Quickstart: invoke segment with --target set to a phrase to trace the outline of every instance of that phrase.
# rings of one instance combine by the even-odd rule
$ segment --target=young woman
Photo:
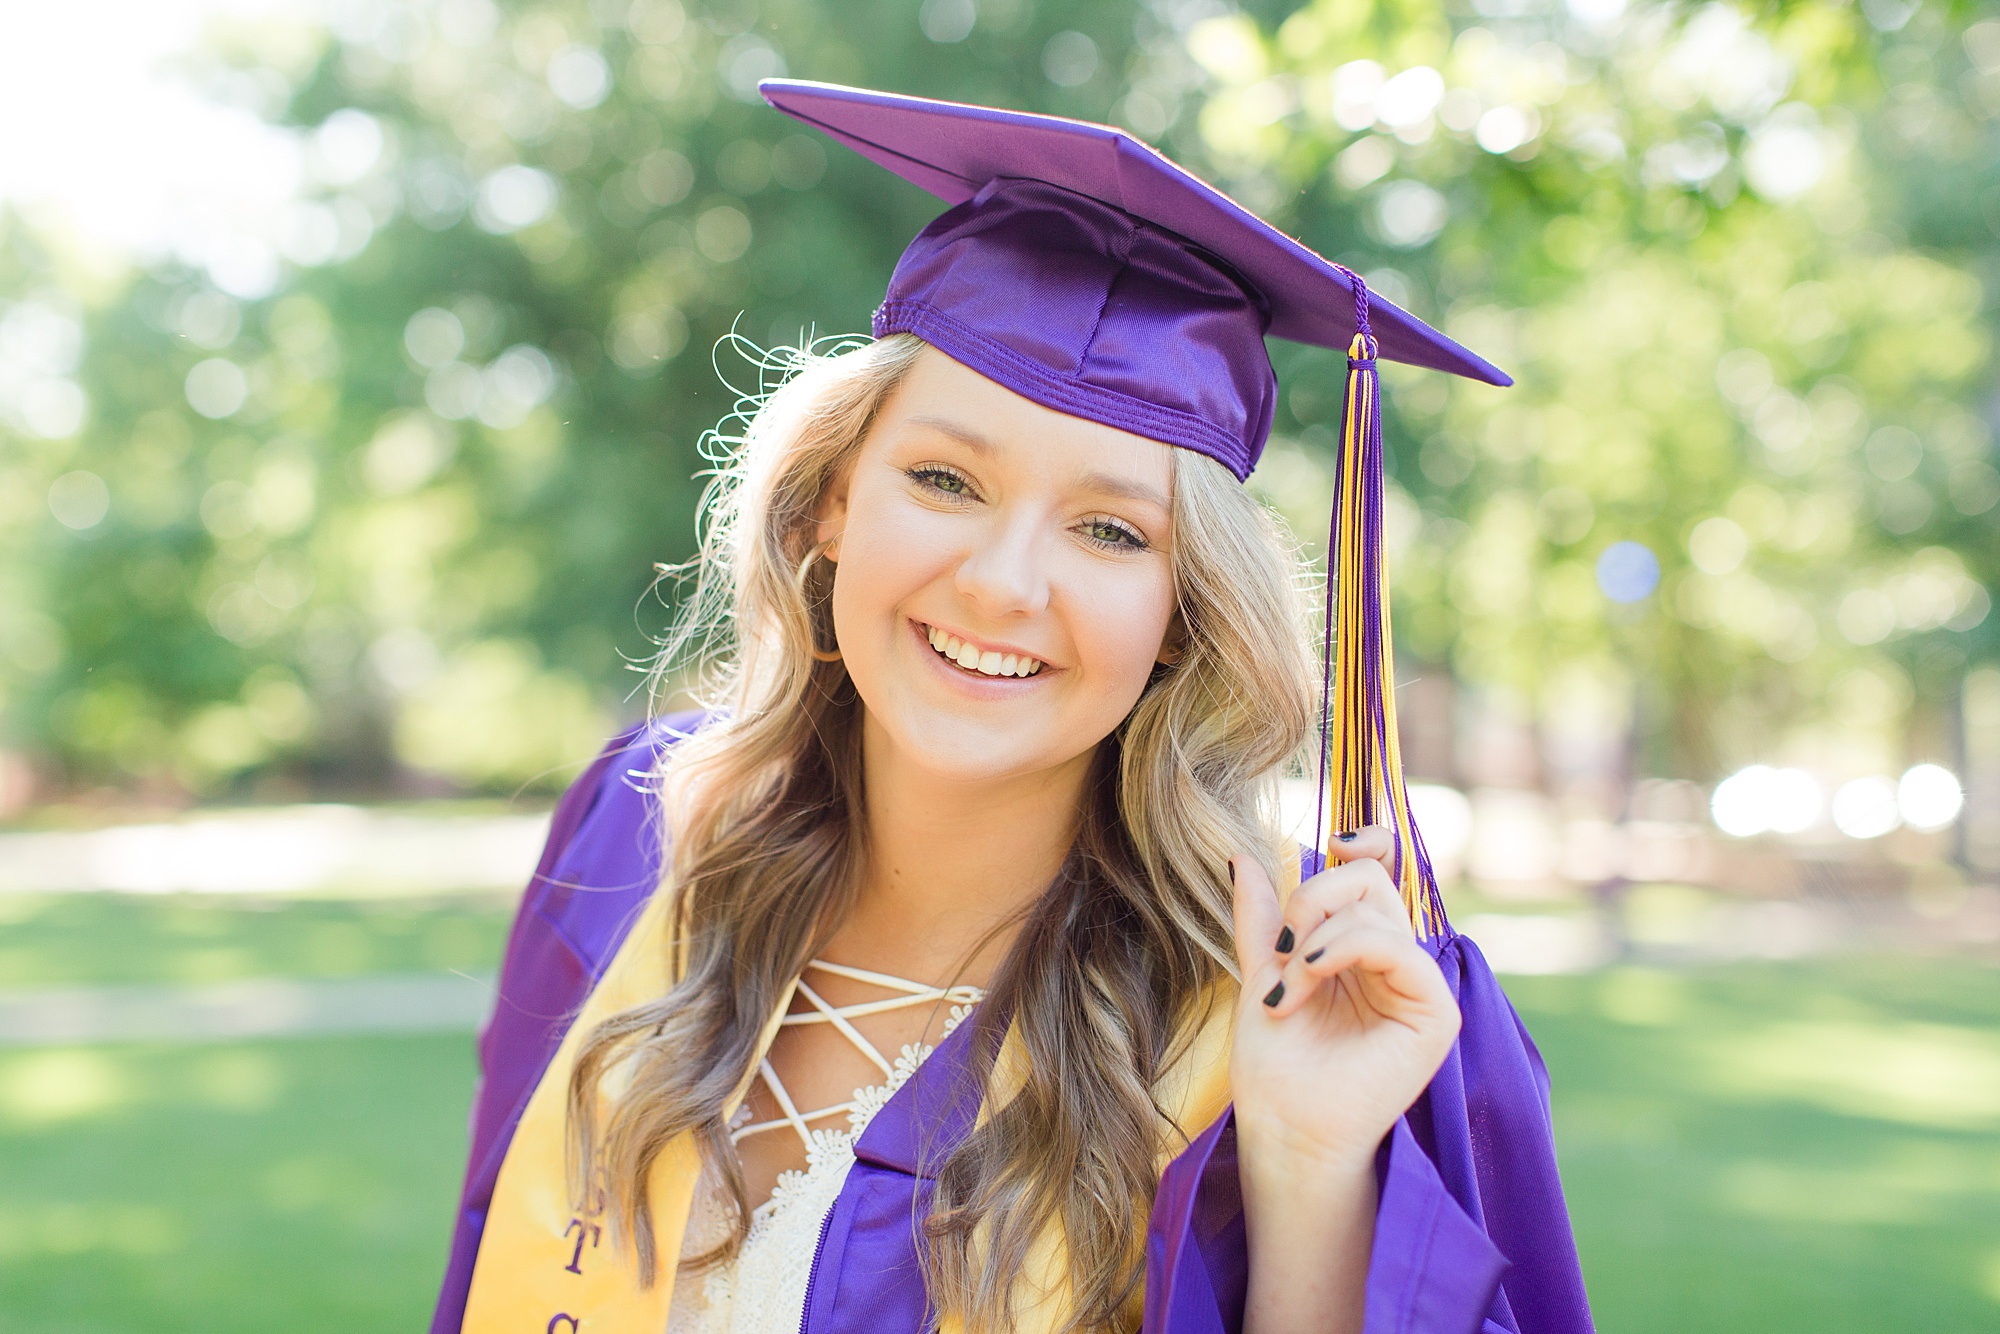
[[[1274,391],[1264,332],[1357,347],[1358,385],[1374,374],[1366,290],[1159,158],[1100,127],[814,85],[772,84],[772,102],[958,203],[910,245],[867,343],[813,358],[759,407],[718,481],[689,609],[665,661],[708,654],[710,712],[667,718],[618,740],[564,799],[511,940],[484,1060],[461,1220],[433,1331],[1147,1330],[1568,1332],[1590,1328],[1553,1159],[1541,1063],[1476,950],[1444,923],[1406,817],[1339,831],[1329,864],[1276,836],[1274,780],[1305,754],[1321,717],[1297,569],[1262,508],[1240,487],[1268,435]],[[1373,308],[1383,354],[1493,379],[1500,373],[1392,307]]]

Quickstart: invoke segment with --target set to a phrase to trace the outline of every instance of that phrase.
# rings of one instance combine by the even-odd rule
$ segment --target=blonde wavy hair
[[[1314,668],[1298,557],[1266,510],[1215,460],[1174,449],[1171,563],[1187,647],[1174,666],[1158,668],[1128,717],[1099,745],[1075,844],[1053,882],[1025,914],[979,1015],[1010,1018],[1024,1050],[1026,1084],[939,1160],[924,1264],[934,1306],[979,1332],[1011,1326],[1010,1283],[1038,1235],[1057,1224],[1067,1244],[1072,1330],[1114,1328],[1137,1290],[1159,1155],[1201,1128],[1172,1126],[1153,1089],[1235,969],[1228,857],[1245,848],[1276,865],[1276,778],[1300,762],[1314,716]],[[810,560],[819,502],[925,346],[911,335],[782,356],[789,378],[740,412],[741,435],[720,433],[699,555],[682,570],[691,583],[657,669],[694,672],[711,720],[672,749],[656,777],[671,855],[661,891],[674,895],[679,922],[670,992],[602,1023],[582,1046],[569,1091],[572,1186],[580,1201],[602,1189],[612,1223],[630,1239],[648,1284],[661,1262],[649,1215],[648,1171],[667,1144],[690,1133],[735,1206],[728,1240],[685,1263],[697,1269],[735,1254],[751,1213],[724,1110],[749,1083],[765,1022],[807,960],[829,940],[853,904],[865,867],[859,700],[840,663],[815,660],[812,649],[832,644],[828,563]]]

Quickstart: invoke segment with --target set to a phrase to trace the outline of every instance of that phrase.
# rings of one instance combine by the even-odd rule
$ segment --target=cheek
[[[1093,578],[1077,582],[1071,621],[1078,657],[1086,673],[1129,708],[1150,677],[1174,610],[1171,580],[1163,562],[1134,564],[1136,568],[1111,572],[1095,569]]]
[[[950,548],[936,527],[936,517],[916,506],[900,506],[877,499],[853,507],[841,544],[833,605],[834,619],[845,649],[851,638],[864,653],[885,628],[892,629],[890,613],[946,570]]]

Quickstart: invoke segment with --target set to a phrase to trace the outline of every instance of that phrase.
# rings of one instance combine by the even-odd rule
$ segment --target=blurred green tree
[[[412,770],[475,788],[561,784],[631,704],[662,604],[647,597],[656,564],[691,554],[702,441],[759,373],[721,341],[733,332],[764,346],[864,330],[895,257],[936,203],[764,107],[755,80],[787,72],[1104,117],[1133,34],[1124,6],[957,0],[841,6],[806,0],[494,5],[481,0],[352,7],[330,29],[264,24],[217,31],[210,80],[262,79],[275,117],[295,127],[309,186],[270,256],[243,242],[197,266],[166,262],[79,298],[56,246],[15,222],[0,283],[24,340],[39,320],[74,347],[37,373],[89,403],[87,418],[16,422],[5,443],[7,607],[0,614],[6,736],[75,782],[209,793],[257,776],[269,789],[379,785]]]
[[[760,345],[862,330],[897,252],[937,204],[761,107],[754,80],[779,72],[1112,120],[1160,146],[1518,375],[1509,392],[1390,374],[1399,627],[1405,652],[1548,721],[1587,715],[1640,737],[1639,771],[1697,776],[1779,752],[1842,770],[1894,764],[1913,709],[1943,710],[1969,659],[1993,656],[1999,486],[1988,409],[2000,24],[1911,0],[1688,5],[1477,0],[1471,12],[1419,0],[1227,5],[1211,0],[1035,5],[1032,0],[624,0],[500,6],[481,0],[343,7],[330,27],[263,24],[219,31],[204,78],[255,81],[273,118],[293,127],[308,186],[271,242],[106,276],[19,220],[0,226],[0,437],[0,728],[59,782],[211,793],[234,787],[377,787],[418,772],[476,789],[558,785],[631,700],[662,601],[648,597],[655,565],[690,553],[703,440],[757,373],[719,341],[733,331]],[[1321,539],[1341,367],[1335,354],[1280,347],[1281,432],[1259,476],[1310,546]]]
[[[1589,713],[1637,734],[1639,773],[1711,776],[1725,766],[1780,756],[1838,774],[1901,767],[1908,736],[1936,751],[1969,656],[1993,655],[1989,589],[2000,572],[2000,479],[1981,396],[1990,382],[1989,225],[2000,24],[1913,3],[1661,6],[1585,0],[1559,5],[1480,0],[1462,17],[1428,4],[1335,0],[1270,14],[1230,13],[1193,22],[1166,73],[1139,72],[1131,96],[1148,116],[1194,93],[1199,109],[1178,120],[1241,194],[1518,375],[1512,391],[1392,375],[1394,470],[1406,501],[1397,616],[1409,654],[1511,695],[1551,733]],[[1323,477],[1337,378],[1325,353],[1293,353],[1288,428],[1301,447],[1290,471]],[[1273,488],[1302,524],[1323,514],[1324,484]]]

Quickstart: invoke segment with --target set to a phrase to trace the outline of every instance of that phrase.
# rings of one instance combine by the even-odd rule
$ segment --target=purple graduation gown
[[[1592,1325],[1556,1167],[1546,1073],[1538,1052],[1475,945],[1449,933],[1430,945],[1464,1013],[1460,1039],[1425,1092],[1398,1123],[1378,1154],[1379,1203],[1366,1289],[1366,1334],[1587,1334]],[[660,826],[644,783],[658,750],[699,721],[686,713],[626,733],[611,744],[565,795],[511,931],[493,1014],[478,1039],[483,1076],[472,1105],[470,1153],[448,1265],[431,1326],[432,1334],[458,1334],[488,1206],[514,1129],[565,1032],[658,882]],[[855,1146],[856,1162],[828,1220],[807,1296],[805,1334],[874,1334],[931,1327],[911,1226],[912,1205],[927,1203],[931,1184],[916,1171],[917,1129],[926,1126],[944,1142],[971,1125],[977,1102],[960,1079],[974,1025],[955,1032],[875,1118]],[[1227,1112],[1167,1166],[1147,1229],[1144,1334],[1238,1334],[1249,1271],[1231,1116]]]

